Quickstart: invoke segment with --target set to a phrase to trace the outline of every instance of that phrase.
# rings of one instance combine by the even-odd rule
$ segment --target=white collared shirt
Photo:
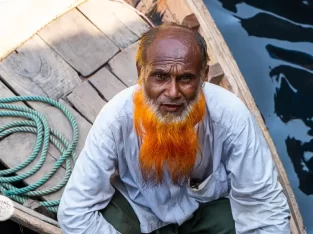
[[[106,221],[98,211],[105,208],[108,204],[116,189],[122,193],[131,205],[140,222],[141,232],[148,233],[171,223],[181,224],[188,220],[197,209],[200,203],[208,202],[225,196],[229,197],[237,233],[272,234],[290,234],[289,219],[290,213],[286,198],[277,179],[277,171],[273,162],[270,151],[261,131],[249,111],[239,98],[232,93],[216,85],[205,83],[203,90],[205,96],[207,111],[203,123],[199,123],[200,141],[203,154],[202,161],[198,156],[197,167],[192,174],[192,178],[200,178],[202,182],[196,190],[188,185],[181,187],[174,186],[166,175],[164,183],[156,187],[146,187],[143,183],[139,167],[138,154],[140,147],[140,143],[133,126],[133,102],[132,97],[137,85],[128,88],[119,93],[103,107],[89,133],[85,144],[62,196],[58,211],[58,220],[63,232],[67,234],[87,234],[118,233],[111,224]],[[119,175],[110,179],[117,169]]]

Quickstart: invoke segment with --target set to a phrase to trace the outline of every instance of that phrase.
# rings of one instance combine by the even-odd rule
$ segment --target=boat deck
[[[89,130],[101,108],[118,92],[136,83],[137,75],[135,64],[135,55],[139,39],[150,27],[139,15],[125,4],[114,1],[90,0],[74,8],[44,27],[0,62],[0,97],[11,97],[15,95],[26,96],[37,95],[54,99],[65,105],[76,119],[79,129],[79,140],[76,153],[80,153]],[[6,167],[11,168],[25,161],[31,154],[36,138],[34,134],[16,133],[0,141],[0,160]],[[36,102],[27,102],[19,105],[27,105],[43,114],[48,120],[50,126],[58,131],[68,139],[72,138],[72,129],[64,115],[54,107]],[[50,145],[48,155],[41,169],[32,176],[25,179],[25,184],[31,184],[37,181],[50,171],[60,154],[53,145]],[[65,175],[65,165],[47,182],[38,189],[51,187],[59,183]],[[60,199],[63,189],[53,194],[45,196],[42,199],[55,200]],[[24,169],[16,173],[21,174],[30,169],[37,163],[38,159]],[[0,118],[0,126],[13,120],[13,118]]]
[[[89,130],[101,108],[118,92],[136,83],[137,75],[135,64],[135,55],[139,39],[143,33],[150,29],[150,25],[131,8],[127,5],[117,1],[89,0],[77,6],[44,27],[6,57],[0,63],[0,97],[11,97],[15,95],[26,96],[40,96],[52,98],[64,104],[71,112],[76,119],[79,129],[79,140],[76,153],[80,153]],[[11,168],[25,161],[32,151],[36,138],[34,134],[16,133],[0,141],[0,160],[6,167]],[[29,106],[43,114],[47,118],[51,128],[56,129],[68,139],[72,138],[72,129],[65,116],[58,110],[51,106],[36,102],[19,103]],[[50,171],[60,154],[54,146],[50,145],[49,151],[44,164],[38,172],[23,181],[27,184],[31,184],[37,181]],[[65,166],[62,166],[50,180],[39,188],[40,190],[57,185],[65,175]],[[178,21],[167,8],[161,17],[163,21]],[[63,192],[62,188],[56,193],[44,196],[43,200],[58,200]],[[29,170],[38,162],[38,159],[22,170],[16,173],[19,175]],[[143,12],[144,3],[151,8],[151,4],[146,1],[141,1],[137,8]],[[7,123],[14,118],[0,118],[0,125]]]
[[[49,23],[48,18],[44,22],[45,26],[35,33],[27,32],[29,36],[15,34],[21,37],[15,44],[24,40],[24,43],[16,47],[12,44],[6,49],[0,52],[0,82],[0,97],[24,96],[37,95],[54,99],[65,105],[73,115],[78,123],[79,133],[79,140],[76,152],[79,155],[91,126],[100,110],[112,97],[120,91],[136,83],[137,79],[137,73],[135,65],[135,55],[139,38],[151,27],[148,22],[129,6],[119,1],[103,0],[66,0],[68,11]],[[186,16],[195,13],[201,25],[199,30],[204,36],[207,42],[211,68],[208,80],[213,83],[218,84],[239,95],[257,117],[263,132],[268,133],[250,94],[236,65],[228,50],[224,52],[223,47],[227,47],[224,41],[218,39],[210,34],[214,30],[218,31],[213,21],[212,28],[208,28],[208,23],[203,21],[204,17],[211,19],[204,7],[195,1],[191,0],[169,0],[162,10],[162,14],[156,13],[156,4],[154,0],[128,0],[128,4],[135,5],[137,9],[152,18],[156,24],[166,21],[183,22]],[[34,134],[28,133],[16,133],[0,141],[0,162],[10,169],[26,160],[32,152],[36,138]],[[36,102],[18,103],[30,107],[40,112],[47,118],[51,128],[56,129],[68,139],[72,139],[72,130],[70,124],[63,114],[52,106]],[[42,167],[38,172],[24,180],[25,184],[34,184],[50,171],[60,154],[53,145],[49,145],[48,155]],[[38,189],[43,189],[55,186],[62,180],[65,174],[64,164],[51,179]],[[278,165],[284,188],[289,196],[293,196],[287,181],[285,186],[286,175],[274,149],[275,160]],[[44,200],[59,200],[63,192],[61,188],[58,192],[41,197]],[[27,167],[16,173],[19,175],[31,169],[38,162],[38,158]],[[14,120],[6,117],[0,119],[0,126]],[[302,227],[297,226],[294,233],[302,233]],[[189,21],[196,28],[200,26],[195,21]],[[294,205],[294,197],[291,197],[291,204]],[[299,214],[293,214],[296,221]],[[189,8],[187,2],[195,7]],[[273,143],[268,138],[269,145]]]

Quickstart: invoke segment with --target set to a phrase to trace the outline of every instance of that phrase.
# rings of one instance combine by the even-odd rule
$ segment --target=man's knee
[[[111,201],[106,208],[100,211],[100,212],[106,220],[108,222],[118,231],[121,233],[126,233],[139,234],[141,233],[140,228],[140,224],[138,219],[135,213],[128,202],[123,196],[120,192],[116,191]]]
[[[199,209],[201,209],[200,215],[202,216],[203,220],[202,224],[204,229],[206,229],[207,227],[208,232],[206,233],[223,234],[231,234],[236,233],[235,230],[235,223],[232,214],[229,199],[224,198],[201,205]]]

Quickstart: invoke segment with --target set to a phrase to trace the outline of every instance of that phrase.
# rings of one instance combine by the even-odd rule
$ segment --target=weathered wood
[[[15,96],[13,92],[1,82],[1,79],[0,82],[0,97],[8,97]],[[0,120],[0,126],[2,126],[12,121],[12,118],[6,117],[1,117]],[[15,102],[14,104],[16,105],[25,106],[22,102]],[[16,120],[22,120],[22,118],[16,118]]]
[[[23,162],[31,155],[35,142],[36,138],[34,134],[30,133],[16,133],[7,137],[0,141],[0,159],[8,168],[12,168],[18,165]],[[29,177],[24,180],[27,184],[32,184],[39,180],[50,171],[52,167],[56,161],[55,157],[51,156],[50,150],[42,167],[33,175]],[[53,177],[46,183],[39,188],[40,189],[50,188],[54,186],[62,180],[65,174],[65,170],[62,166]],[[0,97],[10,97],[15,96],[0,80]],[[59,199],[63,191],[61,190],[57,192],[49,195],[43,196],[44,200],[55,200]],[[39,155],[31,164],[22,170],[18,171],[17,174],[18,175],[22,174],[34,167],[38,161]],[[13,121],[23,119],[11,117],[4,118],[0,117],[0,125]],[[25,106],[25,105],[19,102],[19,105]]]
[[[112,99],[115,95],[127,87],[110,72],[104,67],[105,68],[100,69],[99,71],[89,78],[89,81],[102,96],[108,101]]]
[[[59,56],[38,36],[36,34],[15,52],[11,53],[7,58],[0,62],[0,76],[12,87],[14,87],[15,91],[21,95],[39,95],[49,97],[57,100],[69,92],[81,82],[81,81],[76,72]]]
[[[218,85],[232,92],[233,92],[232,88],[228,81],[226,77],[224,76],[221,80]]]
[[[73,116],[77,122],[78,126],[79,134],[79,138],[77,146],[75,151],[78,157],[81,152],[85,144],[85,141],[90,129],[92,125],[81,115],[64,100],[60,98],[59,102],[65,106]],[[65,129],[65,128],[69,130],[71,128],[68,126],[65,125],[60,127]],[[66,132],[68,131],[64,132],[64,135],[68,135]]]
[[[99,95],[95,89],[87,82],[84,82],[82,85],[73,90],[74,91],[70,94],[69,94],[67,98],[70,103],[87,119],[92,123],[94,122],[94,121],[101,109],[106,103]]]
[[[288,180],[288,177],[280,159],[272,139],[257,107],[246,83],[230,51],[226,43],[216,25],[212,17],[203,2],[204,1],[190,0],[185,0],[197,17],[202,28],[204,36],[209,39],[212,39],[213,45],[213,51],[216,56],[218,61],[222,67],[225,74],[233,90],[237,94],[239,94],[255,118],[259,125],[270,148],[272,155],[278,170],[280,181],[286,195],[295,225],[291,224],[292,232],[297,233],[305,233],[304,227],[300,212],[293,192]],[[296,225],[296,231],[294,228]]]
[[[12,200],[11,200],[14,206],[14,208],[35,218],[40,219],[40,220],[52,225],[56,227],[59,227],[59,225],[57,221],[44,215],[37,212],[22,205]],[[13,215],[14,217],[14,214]]]
[[[133,32],[137,37],[138,38],[140,38],[143,33],[149,30],[150,27],[148,25],[135,11],[125,4],[122,3],[117,1],[107,0],[109,1],[105,1],[107,5],[107,7],[111,9],[113,13],[117,16],[122,23],[127,26],[127,28]]]
[[[32,36],[39,30],[57,17],[72,9],[85,0],[31,0],[15,1],[5,0],[0,2],[0,13],[1,17],[0,26],[0,61],[17,48],[24,42]]]
[[[38,32],[38,35],[45,41],[65,60],[83,76],[88,76],[98,69],[117,53],[119,49],[116,45],[80,13],[77,9],[73,9],[51,23]]]
[[[157,6],[156,2],[152,0],[142,0],[137,4],[136,9],[148,17],[150,17],[153,11],[155,11],[155,10]]]
[[[200,23],[200,29],[199,27],[198,31],[204,38],[206,42],[207,46],[207,51],[209,58],[209,65],[213,65],[219,62],[217,60],[216,57],[216,56],[213,51],[213,44],[212,39],[207,37],[204,33],[203,29]]]
[[[168,8],[166,8],[163,14],[162,21],[163,22],[171,22],[178,23],[178,22],[174,16],[173,16],[172,12],[170,12]]]
[[[176,18],[177,22],[182,22],[185,17],[193,13],[187,3],[183,0],[166,0],[166,3],[168,8],[175,18]]]
[[[140,43],[136,42],[124,50],[123,50],[114,57],[109,61],[109,65],[112,70],[112,73],[116,75],[120,80],[128,86],[131,86],[137,83],[138,77],[137,69],[136,68],[136,55],[138,48],[139,44]]]
[[[81,5],[77,8],[92,22],[109,38],[120,48],[125,48],[130,45],[138,39],[138,36],[131,31],[112,11],[107,3],[109,0],[89,0]]]
[[[134,7],[136,7],[140,0],[125,0],[125,2]]]
[[[55,226],[43,221],[24,212],[20,210],[15,208],[13,215],[10,219],[15,222],[30,229],[41,234],[62,234],[62,233],[61,229]]]
[[[217,84],[218,85],[221,81],[224,76],[224,73],[219,63],[218,63],[211,65],[209,68],[208,81],[211,83]]]

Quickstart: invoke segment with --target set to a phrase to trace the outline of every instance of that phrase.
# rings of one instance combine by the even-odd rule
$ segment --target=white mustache
[[[165,99],[161,100],[156,100],[156,104],[161,105],[186,105],[187,103],[187,101],[182,99],[180,100],[176,100]]]

